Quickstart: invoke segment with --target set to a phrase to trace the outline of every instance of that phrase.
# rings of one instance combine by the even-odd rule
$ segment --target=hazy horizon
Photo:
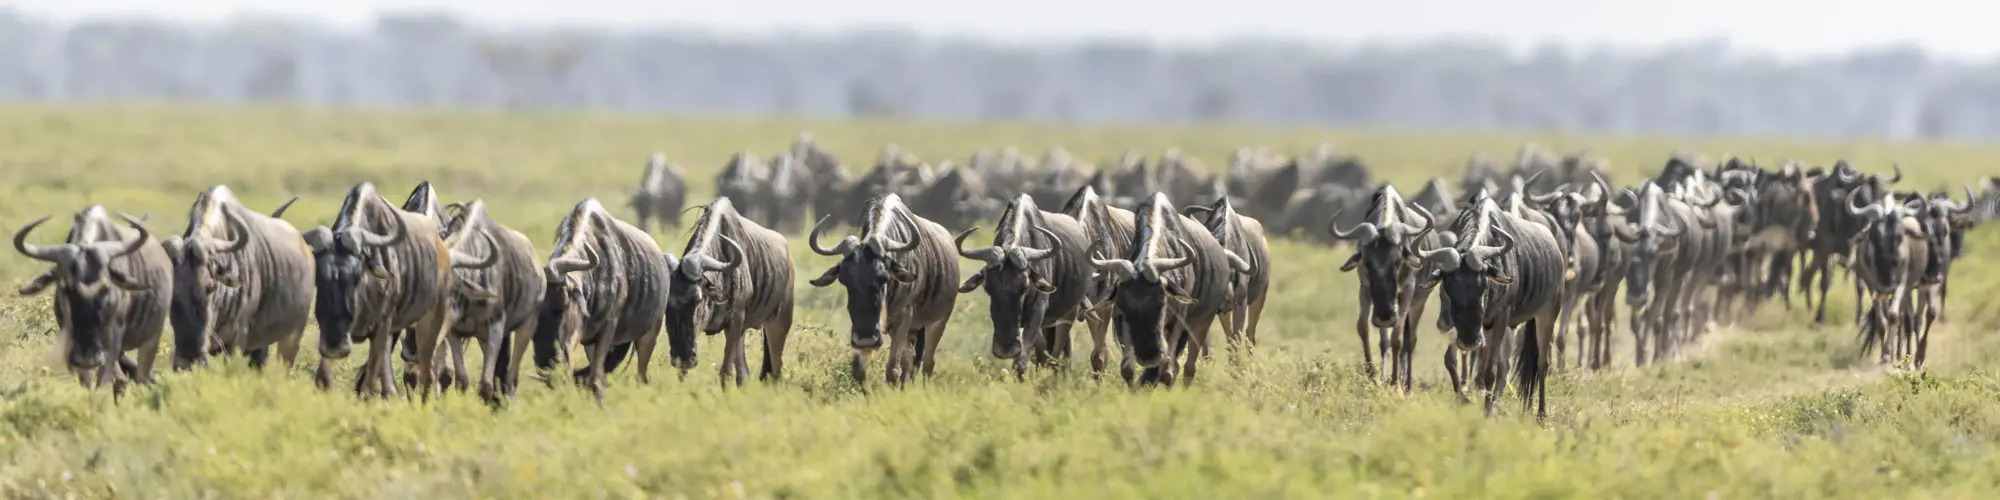
[[[1970,4],[1941,0],[1914,0],[1890,3],[1856,0],[1777,0],[1765,1],[1689,0],[1643,5],[1585,0],[1525,0],[1507,3],[1417,0],[1390,3],[1330,2],[1301,6],[1298,1],[1254,0],[1167,7],[1142,2],[1034,0],[969,5],[903,0],[852,0],[840,3],[785,0],[742,0],[721,3],[695,2],[661,7],[633,1],[431,0],[427,1],[187,0],[165,4],[139,0],[75,0],[59,2],[15,2],[7,5],[23,14],[67,23],[100,18],[146,18],[195,23],[221,23],[243,16],[272,16],[313,21],[351,30],[370,27],[379,14],[417,11],[445,13],[475,25],[499,30],[574,27],[631,30],[667,28],[747,35],[841,32],[862,29],[901,29],[918,33],[1024,44],[1053,44],[1092,39],[1138,40],[1164,46],[1196,46],[1248,39],[1307,42],[1317,45],[1405,44],[1457,39],[1500,43],[1517,51],[1552,45],[1579,50],[1607,47],[1644,50],[1723,40],[1735,50],[1793,59],[1838,55],[1859,49],[1913,46],[1947,58],[1981,60],[2000,56],[2000,30],[1991,30],[1988,20],[2000,14],[2000,4]]]

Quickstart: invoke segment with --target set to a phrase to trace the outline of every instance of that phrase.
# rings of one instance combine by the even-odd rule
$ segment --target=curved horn
[[[407,236],[407,229],[398,214],[391,213],[387,220],[394,228],[389,234],[376,234],[359,227],[353,229],[357,235],[357,241],[368,247],[380,247],[393,245],[401,243]]]
[[[1893,174],[1892,178],[1887,181],[1890,184],[1898,184],[1903,178],[1903,173],[1899,163],[1895,164],[1892,164]]]
[[[1062,244],[1061,239],[1056,236],[1053,232],[1039,225],[1033,225],[1033,230],[1041,233],[1050,240],[1051,246],[1045,249],[1040,249],[1028,247],[1022,249],[1022,256],[1029,261],[1040,261],[1054,256],[1056,251],[1061,250]]]
[[[1344,209],[1337,209],[1328,223],[1328,231],[1335,239],[1345,241],[1356,241],[1362,243],[1373,241],[1380,234],[1380,228],[1373,223],[1364,222],[1346,231],[1340,230],[1337,226],[1340,214],[1344,213]]]
[[[831,249],[827,249],[821,246],[818,241],[826,228],[827,223],[833,216],[829,214],[822,217],[814,226],[809,235],[808,243],[811,250],[820,255],[827,256],[845,255],[859,239],[852,236],[845,237],[838,245]]]
[[[727,261],[720,261],[704,254],[700,257],[707,261],[707,266],[713,266],[715,271],[724,272],[735,269],[742,264],[745,254],[740,244],[728,236],[718,235],[722,241],[727,253],[733,253],[735,257],[731,260]]]
[[[1835,177],[1844,184],[1850,184],[1856,181],[1860,174],[1843,163],[1836,166],[1834,170]]]
[[[1469,255],[1481,261],[1503,255],[1512,250],[1515,245],[1515,240],[1511,235],[1498,227],[1492,228],[1492,234],[1501,240],[1502,245],[1498,246],[1484,245],[1473,245],[1468,252]]]
[[[975,226],[967,229],[958,234],[953,241],[959,255],[963,258],[985,262],[991,264],[999,261],[1002,257],[1002,251],[996,247],[988,246],[969,251],[965,250],[962,245],[965,238],[977,231],[979,228]]]
[[[1539,178],[1550,170],[1550,168],[1542,168],[1532,174],[1523,181],[1522,186],[1525,195],[1526,188],[1534,184]]]
[[[487,248],[486,255],[482,258],[453,248],[450,252],[451,267],[461,269],[483,269],[491,267],[499,260],[500,248],[489,232],[481,231],[479,233]]]
[[[1194,257],[1195,253],[1192,247],[1183,240],[1177,238],[1174,242],[1185,253],[1182,257],[1167,259],[1147,259],[1146,263],[1153,271],[1155,275],[1189,266],[1195,262]]]
[[[1456,270],[1462,265],[1462,256],[1456,248],[1448,247],[1443,248],[1419,250],[1419,255],[1427,265],[1433,266],[1444,272],[1451,272]]]
[[[124,242],[121,249],[110,257],[114,259],[125,257],[143,249],[150,240],[150,232],[144,226],[139,219],[127,214],[121,214],[131,228],[138,232],[137,236]]]
[[[1876,218],[1882,216],[1887,210],[1871,202],[1866,205],[1856,205],[1855,203],[1861,201],[1862,197],[1850,195],[1847,207],[1851,215],[1867,218]]]
[[[1955,215],[1963,215],[1972,211],[1974,203],[1977,198],[1969,185],[1963,187],[1967,196],[1967,202],[1964,204],[1960,204],[1954,200],[1950,200],[1948,196],[1940,202],[1940,206],[1944,207],[1951,213]]]
[[[1639,241],[1641,236],[1636,224],[1627,223],[1614,226],[1612,233],[1618,239],[1627,243],[1635,243]]]
[[[899,243],[882,235],[884,241],[890,243],[884,250],[890,253],[901,253],[915,249],[923,238],[922,232],[906,210],[896,212],[898,221],[904,225],[909,234],[909,241]]]
[[[249,241],[250,231],[246,222],[225,207],[222,210],[224,218],[234,235],[234,239],[224,241],[219,253],[234,253],[246,247]]]
[[[18,230],[15,234],[13,240],[14,247],[22,254],[35,259],[55,263],[60,263],[66,260],[68,245],[46,248],[36,245],[26,243],[26,237],[35,229],[48,220],[49,216],[43,216]]]
[[[292,205],[301,199],[297,196],[293,196],[270,213],[269,217],[276,218],[281,218]]]
[[[1528,194],[1529,201],[1541,204],[1545,204],[1565,196],[1567,190],[1569,186],[1567,183],[1558,186],[1550,192],[1539,195]]]
[[[1255,271],[1255,267],[1248,261],[1232,251],[1224,250],[1224,257],[1229,261],[1230,267],[1234,272],[1241,274],[1250,274]]]
[[[560,280],[562,276],[572,272],[585,271],[597,268],[598,260],[596,254],[587,247],[584,247],[584,258],[569,256],[552,259],[547,265],[547,271],[550,281]]]
[[[1412,230],[1410,225],[1403,223],[1397,224],[1405,235],[1409,235],[1414,239],[1420,239],[1425,235],[1431,232],[1435,227],[1435,220],[1433,215],[1425,208],[1421,205],[1417,204],[1408,204],[1407,207],[1420,218],[1423,219],[1424,225],[1418,229]]]
[[[1099,248],[1105,246],[1105,240],[1099,239],[1091,246],[1087,253],[1094,268],[1101,272],[1112,274],[1120,280],[1129,280],[1136,276],[1135,266],[1131,261],[1117,258],[1107,259],[1097,259],[1096,255]]]

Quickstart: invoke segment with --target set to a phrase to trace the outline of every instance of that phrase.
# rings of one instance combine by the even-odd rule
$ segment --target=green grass
[[[840,294],[799,284],[801,309],[784,382],[725,392],[716,385],[717,339],[702,338],[701,367],[682,382],[668,376],[648,386],[621,372],[601,409],[574,387],[529,384],[509,407],[496,411],[465,395],[431,402],[357,401],[348,391],[316,392],[305,369],[257,373],[234,362],[193,373],[167,373],[115,405],[106,392],[86,393],[56,364],[48,298],[0,298],[0,490],[12,496],[274,497],[545,496],[618,497],[1443,497],[1983,497],[2000,486],[2000,373],[1994,370],[2000,259],[1975,256],[1957,267],[1951,321],[1937,332],[1928,374],[1889,373],[1858,359],[1851,326],[1810,327],[1803,313],[1772,308],[1707,338],[1682,361],[1637,370],[1629,365],[1630,336],[1618,335],[1616,370],[1558,375],[1551,388],[1551,418],[1543,424],[1522,416],[1512,399],[1493,419],[1449,396],[1439,360],[1444,336],[1423,332],[1416,395],[1400,396],[1363,377],[1353,330],[1353,277],[1334,271],[1347,253],[1301,242],[1278,242],[1277,278],[1261,347],[1252,358],[1211,360],[1193,388],[1141,392],[1084,376],[1041,373],[1020,384],[984,355],[988,336],[983,295],[964,295],[942,348],[939,375],[901,390],[854,387],[845,377]],[[1608,156],[1622,181],[1653,170],[1675,149],[1829,162],[1843,156],[1873,170],[1901,161],[1915,186],[1931,187],[1994,172],[2000,146],[1807,142],[1790,140],[1326,131],[1289,129],[689,119],[604,115],[127,106],[0,108],[1,228],[94,203],[153,216],[154,229],[178,232],[194,193],[221,182],[261,208],[300,194],[290,219],[301,226],[326,222],[348,185],[368,179],[398,197],[418,179],[435,180],[444,198],[486,197],[496,218],[545,242],[570,204],[590,195],[619,206],[646,153],[663,151],[689,171],[698,194],[709,192],[713,172],[733,150],[773,153],[805,129],[851,164],[866,164],[885,143],[897,143],[932,161],[963,158],[976,148],[1015,145],[1032,155],[1059,143],[1086,160],[1177,146],[1218,166],[1236,146],[1259,144],[1294,152],[1331,140],[1403,186],[1456,171],[1475,152],[1505,159],[1524,141]],[[17,284],[40,267],[18,256],[0,258],[0,277]],[[831,264],[794,241],[802,280]],[[1842,281],[1830,317],[1849,318],[1851,293]],[[1970,243],[1983,251],[2000,246],[2000,232],[1982,231]]]

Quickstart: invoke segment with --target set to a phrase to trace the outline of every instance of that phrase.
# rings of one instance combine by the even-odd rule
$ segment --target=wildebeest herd
[[[523,363],[545,373],[561,369],[602,401],[606,375],[629,362],[644,383],[663,326],[670,363],[683,378],[696,364],[697,331],[724,337],[721,383],[741,385],[749,375],[745,339],[751,329],[762,333],[758,379],[782,378],[793,318],[795,270],[786,235],[807,230],[807,248],[839,261],[808,283],[845,289],[853,379],[864,382],[871,356],[882,350],[883,379],[894,386],[931,373],[958,294],[984,292],[988,297],[992,356],[1011,361],[1016,375],[1069,365],[1072,325],[1090,329],[1092,374],[1108,370],[1112,347],[1123,354],[1118,373],[1134,386],[1188,383],[1213,352],[1209,333],[1220,320],[1226,349],[1251,353],[1273,276],[1271,237],[1312,238],[1352,248],[1340,271],[1355,272],[1360,308],[1355,323],[1365,370],[1404,392],[1413,390],[1413,357],[1431,295],[1438,295],[1435,326],[1453,334],[1443,361],[1456,395],[1478,390],[1489,413],[1510,385],[1540,414],[1546,413],[1546,380],[1553,370],[1607,368],[1622,292],[1636,365],[1672,359],[1692,342],[1776,298],[1789,308],[1794,286],[1823,322],[1833,263],[1852,272],[1863,351],[1900,368],[1923,369],[1932,324],[1943,314],[1952,261],[1964,253],[1964,231],[2000,210],[2000,187],[1990,178],[1964,196],[1896,190],[1903,171],[1867,172],[1848,164],[1760,166],[1734,157],[1715,162],[1675,156],[1653,177],[1624,188],[1606,182],[1605,162],[1581,154],[1558,156],[1527,147],[1511,166],[1475,159],[1458,181],[1430,180],[1413,197],[1375,180],[1361,160],[1324,147],[1290,159],[1259,149],[1240,149],[1216,175],[1174,150],[1150,160],[1134,152],[1096,170],[1055,149],[1036,162],[1011,149],[976,153],[966,165],[935,168],[892,146],[858,176],[806,136],[768,162],[734,154],[716,180],[717,199],[699,208],[680,252],[663,252],[649,230],[679,225],[688,184],[663,154],[651,156],[630,205],[639,224],[623,222],[592,198],[562,217],[546,259],[537,265],[533,240],[490,217],[483,199],[448,204],[425,182],[398,207],[365,182],[350,189],[330,225],[301,231],[282,219],[289,202],[266,215],[244,205],[221,185],[196,196],[184,234],[156,241],[142,220],[93,206],[75,215],[65,244],[41,247],[27,241],[46,216],[15,232],[15,249],[54,266],[19,289],[25,295],[53,289],[66,364],[86,387],[149,382],[165,325],[173,325],[172,366],[188,370],[219,354],[240,354],[262,367],[274,346],[287,365],[294,364],[310,314],[320,330],[316,383],[330,388],[335,363],[365,342],[367,354],[352,384],[356,394],[390,397],[401,387],[426,397],[455,386],[498,404],[518,390]],[[465,367],[466,341],[475,341],[484,355],[476,375]],[[990,220],[991,243],[968,248],[966,240]],[[827,240],[842,225],[854,234]]]

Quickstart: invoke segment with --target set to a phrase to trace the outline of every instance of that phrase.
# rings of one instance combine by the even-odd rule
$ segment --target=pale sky
[[[785,30],[830,31],[857,26],[902,27],[925,33],[962,35],[1012,42],[1051,43],[1083,37],[1115,36],[1178,45],[1197,45],[1234,37],[1251,36],[1340,44],[1373,41],[1403,42],[1444,36],[1481,37],[1525,48],[1542,42],[1646,48],[1690,40],[1728,38],[1734,47],[1794,57],[1834,53],[1861,46],[1911,43],[1954,58],[1989,58],[2000,54],[2000,0],[1687,0],[1657,1],[1595,0],[1245,0],[1161,2],[1115,0],[993,0],[974,2],[907,0],[405,0],[0,0],[26,13],[66,21],[100,15],[133,15],[206,22],[220,21],[243,11],[314,19],[341,27],[365,28],[379,11],[417,8],[448,11],[487,27],[595,26],[704,28],[727,33],[759,34]]]

